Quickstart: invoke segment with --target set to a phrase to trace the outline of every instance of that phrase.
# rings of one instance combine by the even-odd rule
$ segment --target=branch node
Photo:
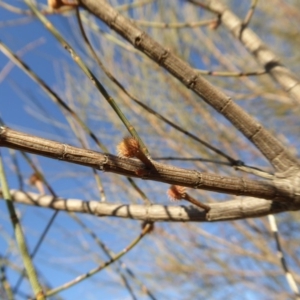
[[[164,51],[158,58],[158,59],[157,63],[161,66],[167,58],[169,56],[170,52],[168,49],[164,49]]]
[[[111,28],[113,28],[113,25],[116,21],[120,14],[118,14],[120,13],[116,11],[115,14],[111,20],[111,21],[108,22],[108,26]]]
[[[197,179],[196,183],[194,187],[196,189],[198,189],[202,186],[203,182],[202,173],[199,172],[195,170],[193,171],[196,173]]]
[[[67,153],[67,144],[63,144],[62,147],[63,145],[63,152],[61,157],[58,158],[61,160],[63,160],[67,157],[65,157]]]
[[[108,162],[108,156],[106,155],[104,155],[104,161],[99,164],[99,170],[104,171],[105,171],[105,164],[109,163]]]
[[[220,110],[220,111],[218,112],[223,113],[230,104],[232,101],[233,100],[229,97],[227,102],[225,104]]]
[[[139,48],[143,40],[145,35],[146,35],[143,31],[142,33],[135,37],[135,38],[133,43],[135,48]]]
[[[195,74],[197,75],[193,75],[193,77],[187,81],[186,85],[188,89],[194,89],[194,87],[198,78],[199,74]]]

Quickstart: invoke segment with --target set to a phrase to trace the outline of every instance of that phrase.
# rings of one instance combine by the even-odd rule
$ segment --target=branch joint
[[[164,61],[167,59],[170,54],[170,50],[168,49],[164,49],[164,51],[158,58],[157,62],[160,66],[163,65]]]
[[[194,87],[197,81],[199,74],[194,75],[191,79],[189,79],[186,84],[186,85],[188,89],[194,89]]]
[[[195,170],[193,171],[196,173],[197,179],[196,184],[194,186],[195,189],[199,189],[203,184],[203,178],[202,173],[199,172]]]

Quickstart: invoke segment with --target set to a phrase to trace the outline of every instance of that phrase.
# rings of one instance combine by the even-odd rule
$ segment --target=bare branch
[[[4,127],[0,127],[0,147],[6,147],[33,153],[51,158],[73,163],[91,167],[97,169],[122,175],[129,177],[137,177],[146,180],[150,180],[168,183],[172,185],[178,185],[222,193],[260,198],[277,201],[286,201],[290,202],[297,201],[299,197],[298,184],[293,185],[293,182],[289,182],[285,177],[281,178],[276,178],[272,181],[262,180],[252,180],[247,178],[223,176],[215,174],[199,172],[195,170],[190,170],[159,163],[153,161],[153,168],[148,168],[138,160],[127,158],[122,158],[109,154],[103,154],[99,152],[84,149],[30,135]],[[299,179],[296,175],[295,180]]]
[[[63,211],[88,214],[102,217],[106,216],[131,219],[158,222],[210,222],[234,220],[265,216],[269,214],[274,214],[286,211],[300,210],[300,203],[288,206],[286,203],[282,203],[247,197],[220,203],[210,203],[211,210],[207,213],[200,209],[190,206],[145,205],[127,204],[117,204],[105,203],[97,201],[90,201],[75,199],[67,199],[59,198],[48,195],[43,195],[15,190],[11,190],[13,201],[23,204],[53,209]]]

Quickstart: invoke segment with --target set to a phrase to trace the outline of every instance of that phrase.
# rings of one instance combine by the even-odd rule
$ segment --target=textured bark
[[[22,191],[12,190],[11,194],[14,201],[23,204],[70,212],[84,213],[99,216],[105,216],[134,219],[136,220],[172,222],[209,222],[235,220],[249,218],[264,216],[270,214],[274,214],[286,211],[300,210],[300,203],[288,207],[285,203],[281,203],[252,198],[242,198],[235,200],[228,201],[220,203],[210,203],[211,210],[207,213],[193,206],[186,206],[182,205],[178,206],[156,205],[132,205],[104,203],[97,201],[88,201],[76,199],[66,199],[58,198],[48,195],[42,195],[34,193],[26,193]]]
[[[224,176],[210,173],[206,173],[175,167],[153,161],[153,169],[146,168],[144,164],[138,160],[134,159],[121,158],[110,154],[103,154],[99,152],[84,149],[53,141],[22,133],[5,127],[1,127],[0,134],[0,147],[6,147],[33,153],[51,158],[73,163],[91,167],[97,169],[130,177],[137,177],[146,180],[152,180],[177,185],[223,193],[243,196],[247,196],[291,203],[300,201],[299,181],[300,176],[294,176],[292,179],[280,178],[275,177],[274,180],[253,180],[245,178]]]
[[[240,19],[219,0],[211,0],[207,1],[200,1],[205,4],[209,10],[219,15],[222,23],[233,35],[235,38],[239,39],[248,51],[254,56],[257,61],[272,77],[281,87],[284,90],[289,94],[292,99],[296,100],[298,105],[300,105],[300,80],[295,74],[285,67],[275,53],[269,49],[259,37],[249,28],[244,28],[242,20]],[[194,3],[198,1],[190,1]]]
[[[169,51],[141,30],[130,20],[124,17],[116,10],[106,2],[102,0],[80,0],[81,5],[104,22],[134,46],[160,65],[193,91],[225,117],[255,145],[274,167],[276,171],[281,172],[291,171],[296,168],[299,168],[299,163],[296,158],[287,151],[280,142],[239,106],[230,98],[214,87],[198,73],[191,66]]]

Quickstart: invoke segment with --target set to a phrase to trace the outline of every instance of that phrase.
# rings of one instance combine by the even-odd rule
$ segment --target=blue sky
[[[63,114],[38,85],[17,67],[13,67],[4,78],[0,76],[1,117],[7,125],[15,129],[47,138],[78,145],[75,135],[70,129]],[[36,20],[27,18],[22,25],[16,22],[24,17],[7,11],[0,7],[0,39],[10,48],[14,51],[18,51],[30,43],[37,45],[23,55],[22,59],[52,88],[62,95],[65,90],[63,68],[68,65],[74,74],[76,88],[86,88],[79,75],[80,72],[67,53],[49,32]],[[47,275],[47,279],[53,287],[72,279],[77,275],[95,267],[96,262],[82,255],[83,262],[76,263],[79,255],[84,252],[84,245],[88,245],[90,251],[99,252],[95,242],[88,236],[84,235],[77,224],[63,213],[60,213],[47,236],[48,243],[42,246],[35,260],[37,264],[42,266],[42,272]],[[92,199],[98,198],[94,184],[91,180],[91,171],[86,168],[44,158],[32,156],[36,164],[49,175],[48,179],[55,191],[59,191],[59,196],[79,198],[84,195]],[[113,278],[112,282],[120,282],[111,271],[105,271],[60,294],[65,299],[94,299],[97,282],[109,282],[103,288],[100,284],[95,296],[105,299],[129,299],[128,292],[112,285],[109,279]],[[92,228],[97,228],[97,233],[115,252],[119,251],[129,243],[139,232],[139,225],[133,221],[121,220],[109,222],[103,219],[91,218],[84,218],[85,222]],[[28,243],[30,249],[32,249],[54,211],[18,206],[22,219],[24,230],[30,232]],[[72,23],[67,17],[51,16],[50,19],[74,45],[82,53],[78,40],[71,35]],[[9,183],[12,188],[18,188],[19,184],[7,149],[0,149],[4,156]],[[230,227],[214,224],[205,224],[198,226],[207,229],[213,234],[227,237],[231,235],[225,230]],[[13,233],[8,219],[6,215],[6,207],[1,200],[0,205],[0,224],[12,237]],[[10,253],[8,238],[3,234],[0,238],[1,255],[8,255],[15,258],[18,265],[22,263],[14,253]],[[126,262],[134,269],[139,270],[134,265],[135,257],[142,254],[139,246],[126,256]],[[22,173],[26,179],[32,172],[26,162],[17,154]],[[142,183],[154,200],[168,202],[164,197],[156,195],[152,189],[154,185],[146,183]],[[110,134],[122,135],[123,127],[110,128],[106,125],[105,130]],[[8,58],[0,52],[0,70],[9,64]],[[133,228],[131,232],[126,232],[121,240],[115,232],[126,227]],[[13,286],[17,277],[15,272],[10,271],[8,274]],[[142,242],[142,249],[149,243],[155,243],[151,236]],[[120,201],[113,192],[109,190],[108,194],[115,202]],[[26,8],[22,2],[14,0],[10,4]],[[70,268],[61,270],[59,264],[63,260]],[[245,295],[245,299],[256,299],[250,291]],[[24,283],[20,290],[28,292],[30,288]],[[172,295],[171,289],[164,293],[180,299],[180,295]],[[69,249],[76,244],[80,245],[79,249]],[[247,151],[241,151],[241,155],[245,153],[243,158],[247,159]],[[26,190],[33,190],[25,181]],[[95,123],[102,120],[95,120],[90,121],[97,129]],[[179,231],[180,226],[175,225],[171,228]],[[161,228],[168,228],[168,224],[160,224]],[[202,61],[198,60],[197,67],[201,68]],[[110,179],[108,174],[107,178],[103,176],[104,183]],[[90,141],[91,148],[96,149],[95,145]],[[145,261],[152,258],[145,254]],[[105,260],[105,255],[99,254],[101,258]],[[190,58],[195,60],[196,54]],[[73,171],[77,176],[70,175]],[[109,149],[113,152],[114,146]],[[16,20],[14,25],[11,20]],[[252,245],[247,245],[250,250]]]

